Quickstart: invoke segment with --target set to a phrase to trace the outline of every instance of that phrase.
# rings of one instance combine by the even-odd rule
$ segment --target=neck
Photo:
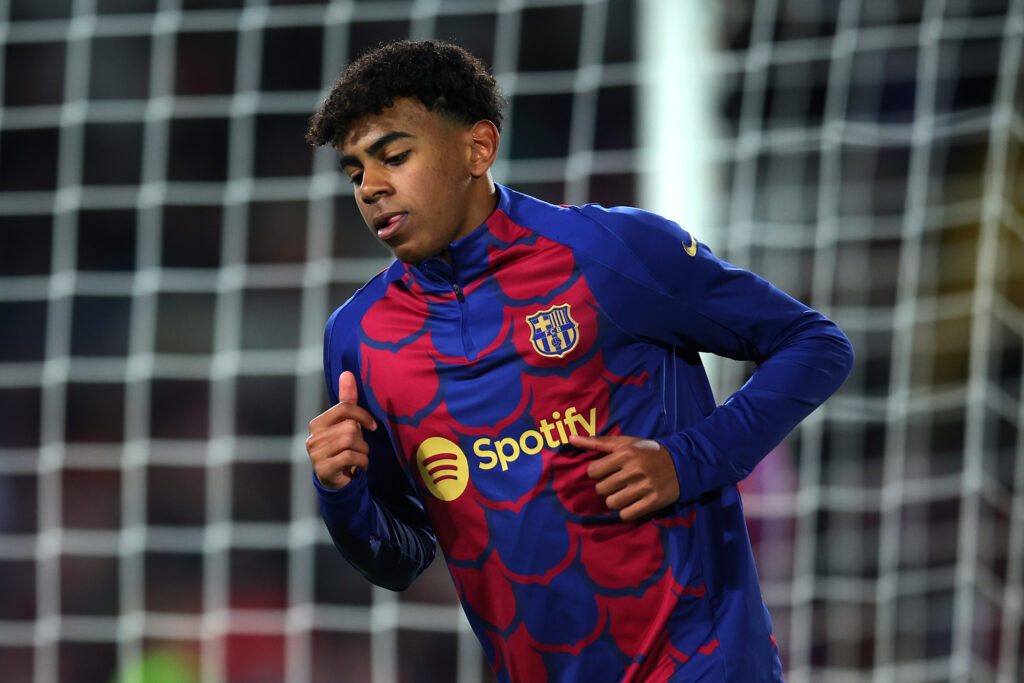
[[[469,206],[466,223],[463,230],[456,239],[463,237],[471,232],[482,223],[495,211],[499,201],[499,195],[489,172],[484,175],[473,179],[470,191]]]
[[[468,209],[466,216],[466,220],[461,229],[452,240],[454,242],[465,237],[487,220],[497,207],[500,197],[489,172],[483,176],[473,179],[469,192]],[[436,256],[451,263],[450,249],[446,246],[442,252]]]

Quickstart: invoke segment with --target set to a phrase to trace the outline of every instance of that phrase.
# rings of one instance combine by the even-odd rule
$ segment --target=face
[[[460,125],[428,110],[416,100],[405,98],[379,114],[365,117],[356,122],[339,148],[342,171],[353,181],[356,202],[367,227],[404,262],[416,263],[433,256],[445,257],[449,244],[470,232],[486,219],[494,207],[493,199],[481,200],[478,146],[474,141],[475,126]]]

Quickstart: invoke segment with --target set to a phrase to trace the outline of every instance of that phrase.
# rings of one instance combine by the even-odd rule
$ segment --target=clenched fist
[[[306,441],[306,449],[309,455],[317,478],[321,485],[329,489],[341,489],[355,477],[357,471],[365,471],[369,464],[368,454],[369,448],[363,437],[362,428],[372,431],[377,430],[377,424],[372,415],[358,405],[358,390],[353,372],[345,371],[339,377],[338,392],[339,402],[309,422],[309,435]]]

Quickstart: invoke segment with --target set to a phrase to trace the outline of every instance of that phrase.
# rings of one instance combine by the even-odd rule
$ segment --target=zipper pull
[[[453,283],[452,286],[457,298],[461,303],[465,303],[465,298],[462,291],[461,287],[457,283]]]

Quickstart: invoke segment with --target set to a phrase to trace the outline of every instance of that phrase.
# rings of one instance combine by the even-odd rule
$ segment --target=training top
[[[839,387],[851,369],[851,345],[835,324],[752,273],[721,261],[677,224],[635,208],[557,207],[498,185],[499,204],[484,224],[450,246],[450,262],[433,257],[413,266],[397,261],[363,287],[330,317],[325,332],[324,365],[329,397],[336,404],[338,377],[344,369],[356,374],[360,404],[374,415],[380,427],[364,434],[370,446],[370,467],[337,492],[315,481],[323,517],[337,548],[370,582],[400,591],[429,565],[439,544],[467,617],[500,681],[737,681],[782,681],[780,660],[756,574],[737,484],[794,426]],[[671,453],[678,477],[681,500],[648,519],[627,523],[609,509],[586,473],[588,463],[604,454],[577,450],[567,443],[570,434],[635,436],[656,439]],[[758,367],[744,386],[717,408],[698,352],[755,362]]]

